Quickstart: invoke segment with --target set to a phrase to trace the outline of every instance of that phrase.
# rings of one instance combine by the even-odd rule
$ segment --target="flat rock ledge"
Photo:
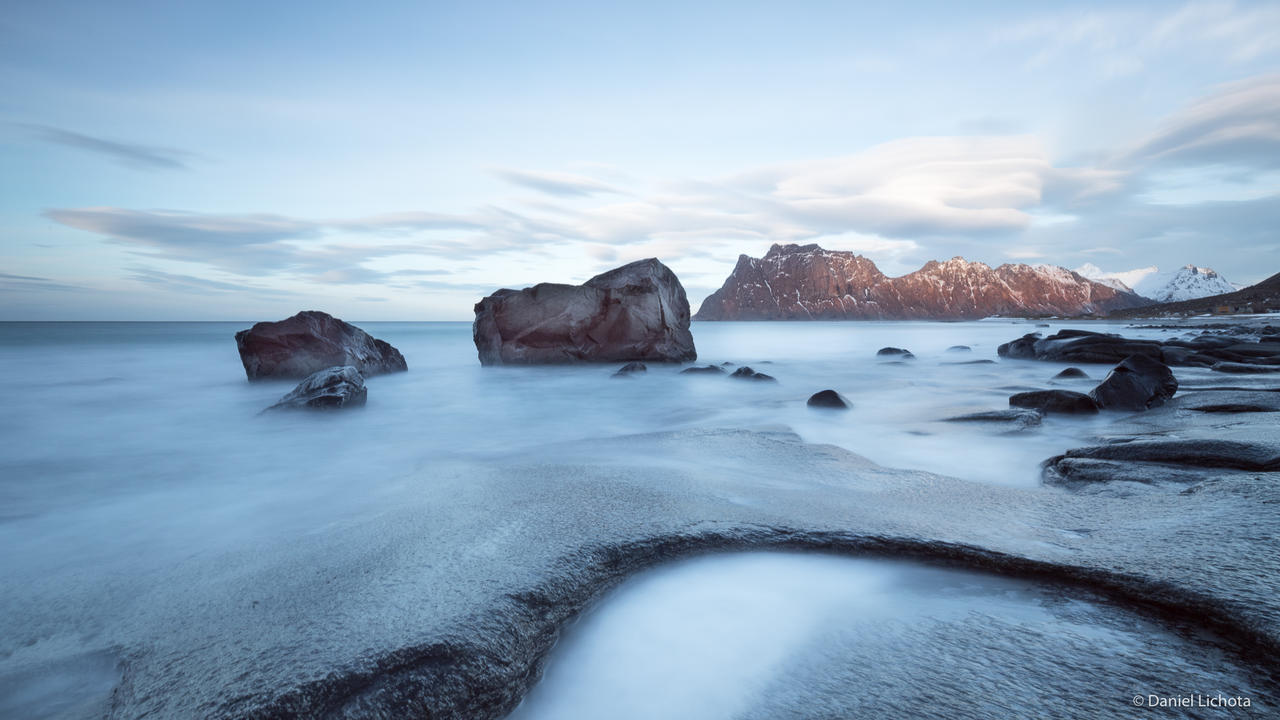
[[[500,612],[475,618],[467,637],[405,648],[389,656],[373,658],[351,672],[308,683],[264,705],[241,709],[246,718],[324,717],[424,717],[464,720],[496,720],[510,713],[540,677],[564,626],[629,576],[662,563],[712,552],[759,550],[815,551],[856,557],[918,562],[935,567],[969,570],[1045,584],[1080,599],[1115,603],[1156,621],[1199,628],[1239,646],[1241,661],[1267,668],[1280,663],[1280,642],[1265,630],[1241,619],[1236,606],[1166,583],[1095,568],[1049,563],[967,545],[925,540],[752,525],[718,530],[656,536],[614,545],[592,546],[561,562],[565,574],[529,591],[510,595]],[[234,699],[225,710],[235,711]]]

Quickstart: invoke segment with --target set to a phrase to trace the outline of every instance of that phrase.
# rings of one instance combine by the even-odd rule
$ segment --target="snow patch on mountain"
[[[1138,293],[1144,295],[1138,288],[1148,284],[1143,282],[1158,273],[1158,266],[1152,266],[1119,272],[1107,272],[1092,263],[1086,263],[1075,270],[1075,272],[1085,278],[1119,290]]]

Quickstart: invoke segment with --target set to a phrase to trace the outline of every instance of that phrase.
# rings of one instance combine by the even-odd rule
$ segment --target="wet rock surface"
[[[950,422],[996,423],[1018,429],[1023,429],[1037,426],[1041,424],[1043,417],[1043,413],[1037,409],[1019,408],[1012,408],[1005,410],[988,411],[965,414],[946,418],[945,421]]]
[[[482,365],[633,361],[682,362],[697,359],[690,327],[690,311],[684,288],[674,273],[655,258],[634,262],[592,278],[582,285],[544,283],[521,290],[502,289],[476,303],[473,330],[474,340]]]
[[[1089,394],[1100,409],[1141,411],[1162,405],[1177,392],[1178,383],[1171,369],[1162,362],[1145,355],[1135,355],[1127,358],[1117,365]]]
[[[1034,409],[1044,413],[1059,414],[1096,414],[1099,409],[1092,397],[1083,393],[1065,390],[1037,390],[1013,394],[1009,399],[1009,404],[1013,407]]]
[[[806,402],[807,406],[815,408],[834,409],[844,410],[849,408],[852,404],[843,396],[833,389],[828,389],[817,392],[810,396]]]
[[[364,406],[368,398],[363,376],[354,366],[331,367],[306,377],[294,390],[266,409],[270,411],[281,410],[334,410]]]
[[[364,377],[408,370],[403,354],[388,343],[372,337],[357,327],[319,311],[304,311],[280,322],[261,322],[235,335],[238,350],[248,379],[253,380],[272,378],[303,378],[327,368],[342,366],[354,366]]]
[[[1068,367],[1052,377],[1055,379],[1087,379],[1089,376],[1084,370],[1074,367]]]
[[[1032,580],[1068,593],[1115,602],[1163,622],[1185,623],[1239,649],[1241,666],[1273,670],[1280,662],[1280,599],[1258,577],[1275,577],[1280,564],[1268,541],[1280,531],[1278,514],[1254,512],[1260,503],[1280,500],[1280,488],[1229,476],[1202,493],[1117,498],[983,485],[923,473],[886,469],[835,447],[805,444],[789,433],[710,430],[625,437],[564,444],[502,458],[492,465],[443,464],[398,492],[399,503],[351,510],[317,542],[299,544],[294,533],[221,558],[212,573],[207,561],[168,568],[148,599],[142,638],[128,643],[122,679],[112,695],[109,717],[379,717],[498,718],[509,712],[538,677],[563,625],[635,571],[680,557],[713,551],[775,548],[902,559]],[[735,469],[670,463],[681,456],[724,458]],[[28,601],[58,590],[54,575]],[[122,590],[108,585],[85,589],[96,597]]]

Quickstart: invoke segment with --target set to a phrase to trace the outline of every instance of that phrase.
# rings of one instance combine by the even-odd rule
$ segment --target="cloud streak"
[[[172,148],[108,140],[46,125],[29,124],[24,126],[39,139],[45,142],[72,148],[107,157],[124,166],[145,170],[189,170],[187,162],[194,154]]]

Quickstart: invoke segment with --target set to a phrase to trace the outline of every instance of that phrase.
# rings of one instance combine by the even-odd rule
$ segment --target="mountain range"
[[[931,261],[915,272],[892,278],[882,273],[871,260],[848,251],[828,251],[816,245],[773,245],[762,259],[742,255],[722,287],[704,300],[695,320],[877,319],[927,319],[966,320],[998,315],[1018,316],[1099,314],[1151,304],[1134,292],[1092,280],[1065,268],[1047,265],[1005,264],[995,268],[958,257],[943,262]]]

